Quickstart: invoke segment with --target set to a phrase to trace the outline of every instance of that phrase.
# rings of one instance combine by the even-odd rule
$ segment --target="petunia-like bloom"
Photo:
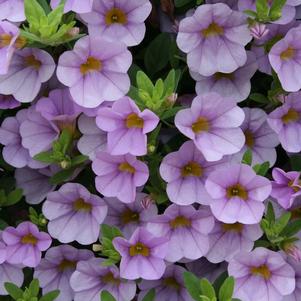
[[[128,91],[130,87],[130,80],[128,75],[126,74],[132,62],[132,58],[131,53],[127,50],[126,45],[118,41],[108,41],[103,38],[86,36],[77,41],[72,51],[66,51],[60,56],[57,71],[57,76],[60,82],[70,88],[71,95],[75,102],[80,105],[87,108],[94,108],[106,101],[114,101],[124,96]]]
[[[118,227],[122,232],[125,238],[130,238],[133,233],[137,227],[141,227],[146,226],[147,222],[157,215],[158,211],[157,207],[155,203],[148,204],[146,208],[143,205],[143,201],[150,196],[144,193],[137,192],[135,201],[133,203],[125,204],[121,203],[118,199],[114,198],[106,198],[104,199],[108,207],[108,214],[104,222],[105,224],[114,225]]]
[[[271,196],[276,199],[279,204],[285,209],[291,208],[296,198],[301,195],[300,172],[294,171],[286,172],[279,168],[273,168],[272,174],[274,181],[272,181],[272,189]]]
[[[72,301],[74,298],[74,293],[69,283],[72,273],[76,270],[76,266],[79,261],[87,260],[94,257],[92,252],[88,250],[77,249],[71,246],[67,245],[62,245],[48,249],[44,257],[41,261],[39,265],[35,269],[34,274],[34,278],[39,279],[40,285],[42,289],[44,294],[54,290],[60,290],[60,293],[56,300],[57,301]]]
[[[153,234],[157,236],[162,236],[168,238],[168,250],[165,259],[171,262],[175,262],[181,259],[186,259],[195,260],[205,255],[209,249],[208,233],[214,228],[214,218],[208,210],[201,209],[197,210],[190,206],[180,206],[172,204],[165,210],[164,214],[157,217],[152,218],[147,225],[147,229]]]
[[[226,224],[215,220],[215,225],[213,230],[208,234],[209,240],[209,252],[205,255],[208,260],[213,263],[219,263],[223,261],[229,261],[238,253],[242,251],[248,252],[252,250],[254,246],[254,242],[261,237],[263,233],[261,229],[259,224],[249,225],[245,225],[240,223]]]
[[[70,284],[74,292],[74,301],[99,301],[101,292],[106,290],[112,294],[116,301],[125,301],[132,300],[136,293],[136,283],[133,281],[128,281],[120,277],[118,268],[114,265],[107,267],[103,265],[103,259],[99,258],[93,258],[88,260],[79,262],[77,265],[76,270],[71,277]]]
[[[143,300],[143,297],[147,294],[149,290],[154,289],[156,293],[154,301],[191,301],[193,300],[187,291],[185,287],[183,277],[183,273],[187,270],[182,267],[174,264],[173,265],[169,265],[166,269],[164,274],[160,280],[143,280],[138,284],[140,291],[138,298],[139,301]]]
[[[298,75],[301,71],[301,61],[300,57],[301,51],[301,45],[300,41],[301,35],[301,26],[298,27],[290,29],[283,39],[277,42],[272,48],[269,53],[269,60],[272,67],[278,75],[279,79],[284,90],[290,92],[295,92],[301,89],[301,80]]]
[[[22,104],[16,100],[12,95],[0,95],[0,109],[13,109],[18,107]]]
[[[227,98],[234,100],[238,102],[242,101],[246,99],[250,93],[251,89],[251,84],[250,80],[255,73],[258,67],[257,65],[256,56],[252,52],[248,51],[246,64],[231,73],[224,73],[218,72],[210,76],[203,76],[195,72],[191,72],[192,77],[197,81],[196,86],[196,91],[198,95],[202,95],[206,94],[210,92],[215,92]]]
[[[269,162],[270,166],[274,165],[276,161],[277,155],[275,148],[279,143],[278,135],[272,130],[267,122],[267,115],[262,109],[256,108],[247,108],[243,108],[245,115],[245,119],[241,127],[244,133],[245,137],[245,144],[243,148],[237,153],[231,156],[237,162],[241,162],[243,155],[249,148],[252,152],[252,165],[261,164],[265,162]]]
[[[221,97],[218,93],[209,93],[204,95],[198,96],[194,99],[190,108],[179,111],[175,117],[175,125],[184,135],[193,140],[196,146],[204,156],[207,161],[219,161],[223,156],[238,152],[243,146],[245,142],[245,138],[243,132],[239,127],[242,123],[244,119],[244,111],[236,105],[234,100]]]
[[[140,110],[133,100],[128,97],[125,97],[113,103],[112,108],[100,108],[98,111],[96,121],[98,127],[102,130],[108,132],[107,143],[107,151],[112,155],[123,155],[129,153],[135,156],[144,156],[147,152],[147,136],[146,134],[154,130],[157,126],[159,122],[159,118],[150,110],[146,109],[141,112]]]
[[[225,3],[218,3],[216,4],[205,4],[198,7],[192,16],[186,18],[181,21],[179,27],[179,32],[177,38],[177,43],[179,47],[183,52],[188,53],[187,58],[187,63],[191,71],[199,73],[204,76],[210,76],[217,72],[230,73],[234,71],[245,64],[247,60],[247,54],[244,47],[252,38],[247,23],[247,18],[243,13],[231,10]]]
[[[261,247],[249,252],[243,252],[239,253],[229,262],[228,271],[229,275],[234,277],[235,279],[234,297],[246,301],[282,301],[284,296],[291,294],[295,288],[295,273],[293,269],[283,258],[279,253]]]
[[[122,41],[128,46],[132,46],[140,44],[144,37],[146,28],[144,22],[151,12],[152,6],[149,0],[142,0],[138,1],[134,0],[130,0],[126,1],[120,0],[109,1],[105,0],[94,0],[92,12],[87,14],[82,14],[81,17],[84,21],[88,23],[89,34],[92,36],[101,36],[110,40]]]
[[[230,224],[238,222],[244,224],[254,224],[259,223],[263,215],[265,207],[263,203],[270,194],[272,189],[270,181],[267,178],[257,175],[250,166],[243,164],[234,164],[226,168],[222,168],[211,173],[206,181],[205,186],[213,200],[210,205],[211,210],[213,214],[219,221]]]
[[[287,96],[284,104],[273,111],[269,115],[267,120],[270,126],[277,134],[281,144],[284,149],[289,152],[296,153],[301,151],[301,104],[299,100],[301,95],[301,92],[295,92],[297,93],[292,93]]]
[[[160,166],[160,176],[168,183],[166,188],[167,194],[171,202],[181,205],[189,205],[194,203],[198,203],[208,205],[210,202],[211,198],[204,187],[205,181],[209,174],[217,168],[226,164],[225,160],[221,160],[216,162],[207,162],[201,152],[196,147],[192,141],[186,141],[178,151],[169,153],[168,155],[164,157]]]
[[[113,243],[114,247],[121,254],[120,273],[121,277],[131,280],[140,278],[148,280],[153,280],[160,279],[164,273],[166,266],[164,260],[168,250],[168,240],[165,236],[157,237],[154,236],[144,228],[137,228],[129,240],[119,237],[114,238]]]
[[[86,13],[91,12],[93,3],[93,0],[84,0],[86,1],[80,0],[66,0],[64,8],[64,12],[66,13],[70,11],[73,11],[77,13]],[[60,4],[61,0],[51,0],[50,3],[52,9],[56,8],[59,4]]]
[[[1,0],[0,3],[0,20],[4,20],[6,19],[12,22],[21,22],[25,20],[26,19],[25,15],[24,6],[24,0]]]
[[[135,201],[136,193],[136,188],[143,186],[147,182],[149,175],[148,168],[146,164],[138,160],[133,156],[129,154],[121,156],[113,156],[105,152],[98,152],[92,164],[92,169],[97,176],[95,180],[96,188],[100,193],[107,197],[117,197],[121,202],[130,203]]]
[[[297,262],[293,259],[289,257],[287,257],[286,260],[289,265],[294,269],[295,273],[296,286],[294,292],[293,290],[292,294],[284,296],[283,301],[298,301],[300,297],[301,291],[301,267],[300,262]]]
[[[26,48],[14,52],[8,71],[5,75],[0,75],[0,93],[6,95],[13,95],[18,101],[26,103],[33,101],[40,91],[41,84],[49,80],[54,72],[55,68],[55,63],[50,54],[43,50],[35,48]]]
[[[50,246],[52,242],[51,238],[48,234],[44,232],[40,232],[37,226],[30,222],[23,222],[16,227],[8,227],[3,231],[2,236],[4,242],[7,246],[6,250],[7,252],[7,257],[6,262],[13,264],[22,264],[28,267],[36,267],[39,263],[41,259],[41,252],[47,250]]]
[[[48,230],[51,236],[63,243],[68,243],[73,241],[77,241],[81,244],[86,245],[93,243],[98,239],[100,229],[100,225],[104,220],[107,214],[108,209],[107,206],[101,198],[96,195],[91,194],[82,184],[68,183],[62,186],[58,191],[50,192],[47,196],[47,198],[43,205],[43,213],[48,220]]]

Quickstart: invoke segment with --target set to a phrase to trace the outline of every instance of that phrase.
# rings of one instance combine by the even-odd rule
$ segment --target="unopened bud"
[[[78,27],[74,27],[72,28],[68,31],[68,35],[72,37],[73,37],[77,36],[80,32],[80,29]]]
[[[250,32],[252,36],[256,39],[260,40],[261,39],[266,35],[268,34],[269,30],[266,26],[265,24],[255,22],[255,23],[250,26]]]
[[[145,210],[149,208],[151,205],[155,203],[155,202],[149,194],[148,196],[144,197],[141,201],[141,205]]]
[[[301,262],[301,251],[296,245],[292,243],[289,243],[285,245],[284,248],[283,248],[287,255],[288,255],[294,259],[295,261],[300,262]]]
[[[102,250],[102,245],[100,244],[93,244],[92,246],[92,250],[95,252],[101,252]]]

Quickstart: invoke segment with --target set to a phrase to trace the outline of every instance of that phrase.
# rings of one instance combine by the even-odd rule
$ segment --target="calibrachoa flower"
[[[72,51],[66,51],[60,56],[57,71],[57,76],[60,82],[70,88],[71,95],[76,103],[87,108],[92,108],[96,107],[105,101],[114,101],[124,96],[128,91],[130,87],[130,83],[129,76],[126,74],[132,62],[132,58],[131,54],[123,43],[116,41],[108,41],[103,38],[86,36],[77,41]]]
[[[210,76],[203,76],[195,72],[191,72],[192,77],[197,81],[196,86],[196,91],[198,95],[202,95],[206,94],[210,92],[215,92],[229,99],[236,100],[234,101],[239,102],[245,100],[248,96],[250,94],[251,86],[250,80],[255,73],[258,67],[255,55],[252,52],[248,51],[246,64],[239,68],[235,71],[231,73],[224,73],[218,72]]]
[[[12,95],[0,95],[0,109],[13,109],[18,107],[22,104],[16,100]]]
[[[213,200],[210,205],[211,210],[214,216],[220,221],[226,223],[234,223],[238,222],[244,224],[254,224],[259,223],[263,215],[265,207],[263,203],[271,193],[271,183],[267,178],[257,175],[250,166],[243,164],[234,164],[226,168],[222,168],[211,173],[206,181],[205,186]]]
[[[12,22],[21,22],[25,20],[24,5],[24,0],[1,0],[0,3],[0,20],[4,20],[6,19]]]
[[[46,51],[35,48],[26,48],[14,52],[8,71],[5,75],[0,75],[0,93],[6,95],[13,95],[18,101],[26,103],[33,101],[40,91],[41,84],[49,80],[54,72],[55,68],[55,63],[52,57]]]
[[[296,286],[295,289],[292,294],[284,296],[283,301],[298,301],[299,298],[301,293],[301,269],[300,262],[296,262],[295,260],[288,257],[287,256],[286,260],[290,266],[294,269],[295,273]]]
[[[294,201],[297,197],[301,195],[300,173],[296,171],[286,172],[278,168],[274,168],[272,172],[273,177],[274,181],[272,181],[272,189],[271,196],[276,199],[279,204],[285,209],[292,207]]]
[[[129,153],[136,156],[144,156],[147,152],[147,136],[146,134],[154,130],[157,126],[159,122],[159,118],[151,111],[147,109],[141,111],[132,99],[126,97],[114,102],[112,108],[100,108],[98,111],[96,121],[98,127],[102,130],[108,132],[107,151],[112,155],[123,155]]]
[[[136,283],[133,281],[128,281],[121,278],[117,267],[113,265],[108,267],[103,265],[103,259],[99,258],[94,258],[86,261],[82,261],[77,264],[76,270],[71,277],[70,284],[74,292],[74,301],[99,301],[101,292],[106,290],[112,294],[116,301],[126,301],[131,300],[134,298],[136,291]]]
[[[35,278],[39,279],[40,286],[43,290],[43,294],[47,293],[54,290],[60,290],[60,293],[56,300],[57,301],[72,301],[74,298],[74,293],[69,283],[72,273],[76,270],[76,266],[79,261],[87,260],[93,257],[93,253],[88,250],[80,250],[68,245],[61,245],[49,249],[40,263],[35,269],[34,276]]]
[[[107,197],[117,197],[121,202],[130,203],[135,201],[136,193],[136,187],[141,187],[147,182],[149,175],[148,168],[146,164],[138,160],[133,156],[129,154],[121,156],[113,156],[105,152],[98,152],[92,164],[92,169],[97,176],[95,180],[96,188],[100,193]]]
[[[204,76],[210,76],[217,72],[229,73],[234,71],[245,64],[247,60],[247,55],[244,47],[252,38],[249,31],[246,17],[243,13],[231,10],[228,6],[222,3],[215,4],[205,4],[198,7],[193,15],[182,20],[179,26],[179,32],[177,38],[177,43],[179,47],[183,52],[188,53],[187,59],[187,63],[191,71],[197,72]]]
[[[6,227],[2,234],[2,238],[4,242],[7,246],[6,250],[7,252],[7,257],[6,262],[13,264],[22,264],[29,267],[36,267],[39,263],[41,259],[41,252],[47,250],[50,246],[52,242],[51,238],[48,234],[44,232],[40,232],[37,226],[30,222],[23,222],[16,227]]]
[[[147,294],[149,290],[154,288],[156,293],[154,301],[191,301],[193,300],[185,288],[183,278],[183,274],[186,270],[182,267],[177,265],[171,265],[166,268],[166,270],[164,274],[160,280],[144,280],[138,284],[139,288],[141,291],[138,296],[138,300],[143,300],[143,297]]]
[[[214,219],[211,214],[211,213],[206,210],[201,209],[197,210],[190,206],[180,206],[173,204],[168,207],[165,211],[164,214],[157,217],[152,218],[147,225],[147,229],[156,236],[162,236],[168,238],[168,250],[165,258],[167,261],[174,262],[185,259],[195,260],[205,255],[209,249],[208,233],[213,229],[214,223]]]
[[[297,93],[292,93],[287,96],[284,104],[276,109],[271,113],[269,115],[267,120],[270,126],[277,134],[279,139],[282,146],[286,151],[295,153],[301,151],[301,104],[299,100],[301,95],[301,92],[295,92]]]
[[[293,269],[282,257],[279,253],[263,248],[257,248],[251,252],[242,252],[236,255],[230,262],[228,268],[229,275],[235,277],[235,287],[233,296],[244,301],[279,301],[283,300],[283,297],[292,293],[295,288],[295,273]]]
[[[214,162],[207,162],[202,154],[196,147],[192,141],[186,141],[178,151],[169,153],[166,157],[164,157],[160,166],[160,175],[167,183],[166,191],[171,202],[181,205],[189,205],[194,203],[198,203],[207,205],[211,199],[204,186],[207,176],[214,170],[220,166],[226,164],[225,160]]]
[[[77,13],[87,13],[91,11],[92,10],[93,0],[84,0],[86,1],[80,0],[66,0],[64,7],[64,11],[65,13],[71,11],[73,11]],[[51,0],[50,3],[52,8],[55,8],[60,4],[61,0]]]
[[[79,184],[71,183],[66,183],[58,191],[50,192],[47,196],[47,198],[43,205],[43,213],[49,221],[48,226],[48,230],[51,236],[64,243],[68,243],[75,240],[81,244],[85,245],[93,243],[98,239],[100,229],[100,225],[104,220],[107,214],[108,209],[107,206],[101,198],[96,195],[91,194],[85,187]]]
[[[114,238],[113,244],[115,248],[121,255],[120,272],[121,277],[131,280],[140,278],[148,280],[153,280],[160,279],[164,273],[166,267],[164,259],[168,251],[168,240],[165,236],[157,237],[154,236],[144,228],[137,228],[129,240],[119,237]]]
[[[245,138],[243,132],[239,127],[242,123],[244,119],[244,113],[242,109],[238,107],[232,99],[223,98],[218,93],[209,93],[204,95],[198,96],[194,99],[190,108],[179,111],[175,117],[175,125],[184,135],[193,140],[196,146],[204,156],[207,161],[215,161],[220,160],[223,156],[238,152],[243,146],[245,142]]]
[[[115,40],[124,42],[128,46],[138,45],[143,40],[145,33],[145,26],[144,22],[151,12],[152,6],[148,0],[142,0],[138,1],[134,0],[123,1],[121,0],[108,1],[104,0],[94,0],[92,12],[87,14],[82,14],[81,16],[88,24],[89,34],[92,36],[101,36],[110,40]]]

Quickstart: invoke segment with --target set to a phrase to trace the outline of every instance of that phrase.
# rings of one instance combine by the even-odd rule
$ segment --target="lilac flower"
[[[169,199],[174,203],[181,205],[189,205],[194,203],[198,203],[207,205],[211,199],[204,186],[205,180],[210,173],[218,167],[227,164],[224,160],[213,162],[207,162],[198,149],[197,149],[192,141],[186,141],[178,151],[169,153],[168,155],[164,157],[160,166],[160,176],[168,183],[166,189]]]
[[[4,262],[6,261],[7,255],[6,246],[0,239],[0,265]]]
[[[13,109],[18,107],[22,104],[16,100],[13,96],[9,95],[0,95],[0,109]]]
[[[136,283],[133,281],[128,281],[120,278],[119,271],[117,267],[113,265],[109,267],[103,266],[103,259],[99,258],[94,258],[86,261],[80,261],[77,265],[76,271],[71,276],[70,284],[74,292],[74,301],[99,301],[101,292],[105,290],[110,292],[117,301],[125,301],[132,300],[136,293]]]
[[[260,247],[251,252],[242,252],[236,255],[230,262],[228,268],[229,275],[235,277],[235,287],[233,297],[246,301],[282,301],[284,296],[291,294],[295,288],[295,273],[291,266],[285,261],[279,253]]]
[[[121,203],[118,199],[114,198],[105,198],[106,203],[108,206],[108,214],[104,222],[105,224],[114,225],[118,227],[122,232],[126,238],[130,238],[133,233],[137,227],[145,226],[148,221],[152,219],[156,215],[158,211],[157,207],[154,203],[150,204],[147,208],[144,208],[141,203],[148,195],[144,193],[137,192],[136,198],[133,203],[125,204]]]
[[[69,283],[72,274],[76,269],[77,262],[84,260],[87,260],[93,257],[93,253],[88,250],[80,250],[68,245],[61,245],[56,247],[50,248],[46,253],[44,257],[41,261],[39,265],[35,268],[34,277],[38,279],[43,290],[43,294],[45,294],[56,289],[60,290],[60,294],[55,301],[72,301],[74,297],[74,293]]]
[[[50,192],[47,196],[47,198],[43,205],[43,213],[49,221],[48,226],[48,230],[51,236],[63,243],[68,243],[73,241],[77,241],[81,244],[86,245],[93,243],[98,239],[99,235],[100,225],[104,220],[107,214],[108,209],[107,206],[101,198],[96,195],[91,194],[85,187],[79,184],[71,183],[66,183],[58,191]]]
[[[296,92],[288,95],[284,104],[276,109],[271,113],[269,115],[267,120],[270,126],[277,134],[279,139],[282,146],[286,151],[295,153],[301,151],[301,138],[300,140],[301,132],[301,104],[299,100],[301,95],[301,92]]]
[[[39,263],[41,259],[41,251],[47,250],[50,246],[52,241],[50,236],[44,232],[39,232],[38,227],[30,222],[23,222],[16,227],[8,227],[3,231],[2,236],[4,242],[7,246],[7,257],[6,262],[13,264],[23,264],[29,267],[36,267]]]
[[[205,255],[209,249],[208,233],[213,229],[214,223],[214,219],[210,213],[206,210],[201,209],[197,210],[190,206],[180,206],[173,204],[168,207],[165,211],[164,214],[157,217],[152,218],[147,225],[147,229],[156,236],[162,236],[168,239],[168,250],[165,258],[167,261],[174,262],[185,259],[195,260]]]
[[[295,171],[287,172],[287,173],[279,168],[274,168],[272,172],[273,177],[274,181],[272,181],[272,189],[271,196],[276,199],[279,204],[285,209],[288,209],[292,207],[294,201],[297,197],[301,195],[300,173]]]
[[[148,168],[146,164],[138,160],[133,155],[113,156],[104,152],[98,152],[92,164],[92,169],[97,176],[95,180],[97,190],[106,197],[117,197],[121,202],[128,203],[134,202],[136,195],[136,187],[141,187],[147,182],[149,175]]]
[[[14,52],[8,71],[5,75],[0,75],[0,93],[6,95],[12,94],[18,101],[27,103],[33,101],[40,91],[41,84],[49,80],[55,69],[55,63],[52,57],[46,51],[35,48],[26,48]]]
[[[252,152],[252,165],[261,164],[265,162],[269,162],[270,166],[274,165],[276,161],[277,155],[275,148],[279,143],[278,137],[275,133],[270,127],[267,122],[267,115],[262,109],[256,108],[243,108],[245,115],[245,119],[241,127],[244,133],[245,137],[245,144],[243,148],[237,153],[231,157],[237,162],[241,162],[243,155],[249,148]]]
[[[89,34],[92,36],[101,36],[110,40],[122,41],[128,46],[138,45],[143,40],[145,33],[145,27],[144,22],[151,12],[152,6],[148,0],[139,0],[141,1],[131,0],[126,1],[118,0],[109,2],[105,0],[95,0],[93,4],[93,8],[91,13],[80,15],[88,24]]]
[[[140,110],[133,100],[127,97],[125,97],[113,103],[112,108],[100,108],[98,111],[98,115],[96,119],[97,126],[102,130],[108,132],[108,138],[107,151],[112,155],[123,155],[129,153],[136,156],[144,156],[147,152],[147,136],[146,134],[154,130],[157,126],[159,122],[159,118],[151,111],[147,109],[141,112]]]
[[[215,161],[219,160],[225,155],[236,153],[243,147],[245,140],[244,134],[240,128],[238,128],[242,123],[244,119],[244,114],[243,110],[239,108],[233,100],[221,97],[218,93],[209,93],[204,95],[198,96],[194,99],[190,108],[179,111],[175,117],[175,125],[183,134],[193,140],[196,146],[204,156],[207,161]]]
[[[247,18],[243,13],[231,10],[228,6],[222,3],[215,4],[207,4],[199,6],[193,15],[184,19],[180,22],[179,31],[177,38],[177,43],[179,47],[183,52],[188,53],[187,60],[188,65],[191,71],[197,72],[204,76],[210,76],[217,72],[228,73],[232,72],[246,63],[247,55],[244,46],[252,39],[246,22]]]
[[[187,291],[184,284],[183,278],[183,274],[186,270],[182,267],[174,264],[167,267],[164,274],[160,280],[143,280],[138,284],[140,291],[138,298],[139,301],[141,301],[146,294],[147,294],[150,289],[155,289],[155,301],[191,301],[193,300]]]
[[[77,41],[72,51],[66,51],[60,56],[57,71],[57,76],[60,82],[69,87],[71,95],[76,103],[87,108],[95,108],[106,100],[109,101],[114,101],[122,97],[128,92],[130,85],[129,76],[126,74],[132,62],[131,54],[123,43],[115,41],[111,42],[102,38],[86,36]]]
[[[26,19],[25,15],[24,6],[24,0],[0,0],[0,20],[4,20],[6,19],[12,22],[21,22],[25,20]]]
[[[296,286],[294,291],[291,294],[284,296],[283,301],[298,301],[301,293],[301,269],[300,262],[297,262],[292,259],[288,257],[289,258],[286,258],[287,263],[294,269],[295,273]]]
[[[156,237],[143,228],[137,228],[129,240],[117,236],[113,241],[114,248],[121,254],[120,273],[121,277],[131,280],[140,278],[148,280],[153,280],[160,279],[164,273],[166,266],[164,260],[168,250],[168,241],[166,237]]]
[[[301,86],[301,81],[297,74],[301,71],[300,62],[300,47],[299,42],[301,35],[300,30],[301,26],[294,28],[290,29],[284,38],[275,44],[272,48],[269,53],[269,60],[272,67],[274,69],[278,76],[282,86],[285,91],[294,92],[300,90]]]
[[[238,222],[244,224],[254,224],[259,223],[263,215],[265,206],[264,206],[263,201],[271,194],[271,183],[267,178],[257,175],[250,166],[243,164],[234,164],[231,166],[226,168],[222,168],[211,173],[208,178],[205,184],[206,189],[213,199],[210,205],[211,210],[214,216],[220,221],[226,223],[234,223]]]
[[[210,76],[203,76],[197,73],[191,72],[192,77],[197,81],[196,86],[196,91],[198,95],[204,95],[210,92],[215,92],[229,99],[235,100],[237,102],[243,101],[247,98],[250,93],[251,89],[251,85],[250,80],[255,73],[258,67],[255,55],[249,51],[247,53],[247,59],[246,63],[235,71],[231,73],[224,73],[218,72]]]
[[[66,13],[70,11],[73,11],[77,13],[87,13],[91,11],[92,9],[93,1],[95,0],[84,0],[86,1],[80,0],[68,0],[65,2],[64,11]],[[51,0],[50,3],[50,4],[53,10],[55,8],[60,4],[61,0]]]

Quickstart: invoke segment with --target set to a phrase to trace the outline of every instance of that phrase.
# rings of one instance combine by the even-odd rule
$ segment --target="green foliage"
[[[252,163],[252,153],[251,149],[248,149],[244,154],[242,159],[242,163],[245,164],[250,165],[251,167]]]
[[[116,299],[107,291],[102,291],[101,294],[100,301],[116,301]]]
[[[29,218],[31,222],[35,224],[40,228],[44,228],[46,227],[47,221],[43,214],[42,213],[38,213],[33,207],[29,207]]]
[[[258,174],[256,175],[264,176],[266,175],[268,171],[270,166],[269,162],[265,162],[261,164],[257,164],[253,166],[253,170]]]
[[[144,297],[142,300],[143,301],[153,301],[155,298],[155,289],[151,289]]]
[[[8,193],[6,193],[4,189],[1,189],[0,192],[0,208],[2,207],[6,207],[14,205],[18,203],[22,199],[23,193],[22,189],[17,188],[17,189],[14,190]]]

